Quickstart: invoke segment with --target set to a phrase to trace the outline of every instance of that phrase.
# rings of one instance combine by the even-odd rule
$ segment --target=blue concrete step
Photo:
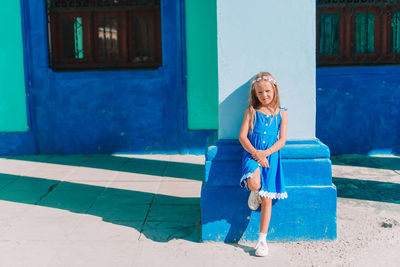
[[[284,171],[285,183],[288,186],[315,185],[332,185],[331,166],[331,161],[328,159],[282,159],[282,167]],[[205,178],[203,186],[234,186],[238,185],[241,177],[241,159],[237,160],[205,161]]]
[[[336,238],[336,187],[332,184],[331,165],[329,149],[317,139],[313,140],[295,141],[288,141],[281,151],[283,168],[287,187],[288,199],[273,201],[272,215],[269,230],[268,239],[276,241],[320,240],[331,240]],[[213,146],[209,147],[206,157],[205,174],[201,196],[202,226],[202,235],[203,241],[215,241],[236,242],[240,240],[256,240],[259,231],[260,211],[251,211],[246,204],[249,192],[239,186],[239,182],[241,174],[241,158],[243,150],[239,142],[234,140],[220,140]]]
[[[288,140],[285,145],[281,150],[281,157],[284,159],[303,159],[326,158],[330,158],[330,151],[328,147],[324,144],[317,138],[313,139],[307,140]],[[243,149],[240,144],[238,140],[218,140],[215,145],[209,147],[206,153],[206,161],[231,160],[238,160],[237,156],[241,156]]]
[[[330,186],[332,183],[330,155],[328,147],[323,144],[317,139],[315,140],[307,140],[302,143],[299,141],[288,141],[285,146],[281,149],[281,155],[286,185],[326,185]],[[219,186],[227,185],[230,186],[238,185],[241,177],[241,159],[243,150],[239,142],[235,140],[223,140],[217,142],[216,146],[210,146],[206,154],[205,173],[204,185]]]
[[[333,184],[332,186],[308,187],[299,187],[293,186],[287,187],[288,199],[278,200],[273,202],[271,220],[268,233],[268,240],[279,241],[320,240],[331,240],[336,239],[336,188]],[[202,212],[201,216],[202,224],[202,241],[213,241],[236,242],[240,240],[256,240],[258,236],[261,210],[261,206],[257,211],[251,211],[247,205],[247,201],[249,193],[240,188],[234,187],[210,187],[202,190],[201,201]]]

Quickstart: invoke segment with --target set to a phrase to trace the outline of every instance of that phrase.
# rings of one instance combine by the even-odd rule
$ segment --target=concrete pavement
[[[371,255],[365,248],[381,247],[389,241],[391,245],[383,253],[388,252],[387,267],[400,262],[390,258],[391,252],[400,248],[400,158],[392,156],[372,157],[356,155],[347,155],[332,157],[334,182],[338,188],[338,240],[331,242],[308,242],[270,243],[270,256],[266,258],[254,257],[253,244],[200,243],[200,190],[203,177],[204,157],[188,155],[35,155],[0,157],[0,266],[225,266],[258,266],[262,264],[271,264],[279,266],[344,265],[352,266],[363,260],[371,264],[385,256],[380,254]],[[360,225],[364,225],[364,229],[358,229],[359,236],[353,234]],[[355,246],[350,252],[344,249]],[[374,232],[373,238],[368,237]]]

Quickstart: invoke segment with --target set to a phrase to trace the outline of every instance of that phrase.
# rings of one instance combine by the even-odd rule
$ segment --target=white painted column
[[[276,79],[278,83],[282,106],[288,107],[288,139],[315,139],[316,90],[315,86],[315,37],[315,0],[286,0],[282,1],[272,0],[253,0],[249,1],[237,0],[217,0],[218,50],[219,109],[219,139],[237,139],[245,108],[248,104],[249,87],[251,78],[260,71],[269,71]]]

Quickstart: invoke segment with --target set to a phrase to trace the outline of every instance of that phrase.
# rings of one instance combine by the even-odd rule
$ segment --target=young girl
[[[266,238],[271,215],[272,199],[280,199],[287,198],[283,177],[280,153],[280,149],[285,145],[287,134],[287,124],[288,118],[286,108],[280,107],[280,102],[277,83],[273,76],[267,72],[261,72],[255,76],[251,83],[250,89],[249,106],[246,110],[240,132],[239,140],[244,149],[242,160],[242,177],[240,181],[240,185],[248,190],[251,190],[248,201],[249,208],[253,210],[257,210],[261,202],[260,234],[255,249],[256,256],[264,256],[268,255],[268,249]]]

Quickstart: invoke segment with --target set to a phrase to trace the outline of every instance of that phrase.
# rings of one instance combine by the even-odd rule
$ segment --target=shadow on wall
[[[247,108],[249,95],[250,85],[252,78],[250,78],[247,82],[243,84],[235,90],[226,98],[219,105],[219,110],[220,118],[224,118],[219,121],[219,135],[223,137],[223,139],[235,139],[238,137],[241,125],[245,110]]]
[[[229,232],[221,235],[225,238],[220,241],[230,242],[240,240],[249,224],[248,218],[251,214],[251,210],[247,207],[247,201],[248,193],[244,190],[236,190],[229,185],[229,181],[215,181],[209,180],[205,185],[203,182],[202,201],[202,206],[207,210],[202,217],[202,223],[203,225],[223,220],[230,225]],[[219,115],[221,119],[219,121],[219,135],[224,139],[236,139],[239,135],[240,128],[245,110],[248,106],[249,90],[252,78],[251,78],[235,90],[219,104]],[[241,170],[232,170],[230,166],[225,167],[215,166],[215,163],[210,170],[209,177],[222,178],[230,178],[237,179],[237,184],[239,183]],[[235,207],[235,212],[217,212],[226,210],[226,207],[232,207],[231,202],[231,198],[240,198],[243,204],[239,207]],[[214,174],[214,170],[227,170],[228,174]],[[215,190],[212,186],[207,186],[215,183],[220,184],[217,186],[223,186]],[[240,219],[236,218],[240,215]],[[222,90],[227,89],[222,87]],[[214,198],[218,195],[217,199]]]

